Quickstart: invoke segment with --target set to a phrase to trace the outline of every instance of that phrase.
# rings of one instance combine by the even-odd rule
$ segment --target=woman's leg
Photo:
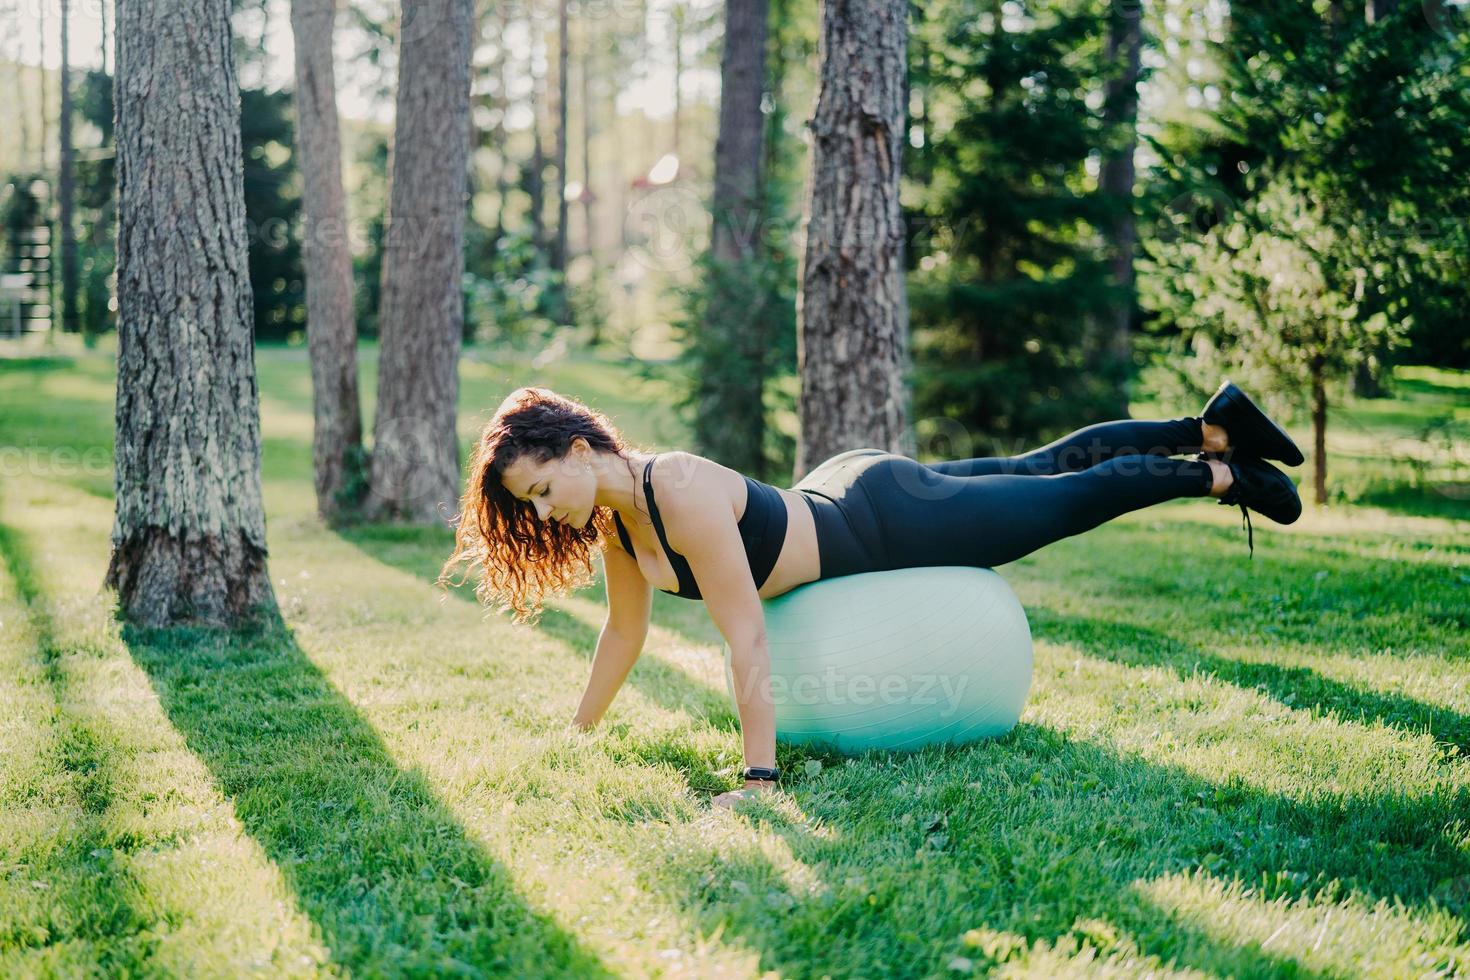
[[[1011,457],[988,457],[924,464],[934,471],[945,475],[963,477],[993,474],[1045,476],[1069,472],[1080,472],[1107,460],[1124,455],[1146,455],[1169,456],[1201,452],[1204,439],[1201,420],[1195,416],[1164,421],[1122,420],[1098,423],[1078,430],[1034,451]]]
[[[880,523],[885,565],[890,568],[944,565],[994,566],[1013,561],[1057,540],[1084,532],[1120,515],[1172,499],[1210,495],[1216,474],[1208,462],[1147,454],[1127,454],[1114,457],[1080,471],[1052,475],[988,474],[961,477],[942,474],[905,457],[887,457],[866,468],[857,484],[868,496]]]

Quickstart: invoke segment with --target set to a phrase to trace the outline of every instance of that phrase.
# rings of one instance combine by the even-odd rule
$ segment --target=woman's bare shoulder
[[[700,455],[680,450],[660,454],[653,467],[653,478],[656,482],[656,491],[660,493],[685,494],[696,488],[704,491],[703,497],[710,491],[717,491],[733,498],[735,489],[744,485],[743,477],[737,472],[721,464]]]

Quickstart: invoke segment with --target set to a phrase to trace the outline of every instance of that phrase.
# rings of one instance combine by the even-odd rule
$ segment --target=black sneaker
[[[1253,559],[1253,528],[1250,523],[1249,509],[1253,509],[1279,524],[1288,525],[1295,522],[1301,514],[1302,506],[1296,486],[1286,474],[1263,460],[1245,456],[1241,456],[1226,463],[1233,476],[1232,485],[1218,501],[1220,505],[1237,505],[1242,508],[1243,526],[1247,529],[1250,554]]]
[[[1216,392],[1205,405],[1201,418],[1208,423],[1222,426],[1227,430],[1232,448],[1241,454],[1266,459],[1275,459],[1291,466],[1301,465],[1304,461],[1303,454],[1285,430],[1268,416],[1237,386],[1225,378]],[[1217,454],[1205,454],[1218,458]]]

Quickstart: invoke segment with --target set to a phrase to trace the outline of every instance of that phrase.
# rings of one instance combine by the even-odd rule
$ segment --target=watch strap
[[[780,777],[780,772],[779,768],[773,767],[745,767],[743,777],[748,780],[752,779],[774,781],[779,781]]]

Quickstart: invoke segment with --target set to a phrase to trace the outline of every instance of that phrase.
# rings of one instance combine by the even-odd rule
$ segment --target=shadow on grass
[[[0,946],[38,957],[59,956],[50,969],[78,967],[77,958],[87,958],[105,975],[126,975],[141,972],[159,942],[153,928],[159,914],[125,864],[115,859],[115,850],[129,855],[143,843],[130,833],[110,831],[107,820],[117,794],[117,775],[108,764],[110,733],[70,709],[71,681],[63,665],[51,618],[19,539],[0,525],[0,574],[8,568],[35,640],[34,654],[52,698],[55,739],[48,753],[64,778],[62,792],[75,809],[74,815],[56,814],[59,823],[67,823],[67,833],[57,835],[47,851],[26,856],[24,875],[42,885],[22,913],[0,927]],[[53,793],[37,786],[29,790],[12,785],[6,789],[29,794]]]
[[[509,874],[454,819],[419,773],[398,768],[376,732],[322,674],[283,627],[273,626],[248,635],[201,629],[144,630],[125,625],[122,636],[133,659],[148,676],[166,714],[191,751],[205,763],[242,824],[284,876],[303,909],[321,929],[334,961],[361,975],[446,974],[535,968],[581,976],[612,976],[599,957],[521,899]],[[17,534],[7,531],[0,540],[20,582],[34,583],[29,557]]]
[[[1392,648],[1398,650],[1429,648],[1435,655],[1452,654],[1470,623],[1470,611],[1463,600],[1465,577],[1456,569],[1465,546],[1457,541],[1412,542],[1414,552],[1398,559],[1347,553],[1332,543],[1299,538],[1270,553],[1263,550],[1258,532],[1256,560],[1220,551],[1216,543],[1228,542],[1232,530],[1200,525],[1171,526],[1172,537],[1142,523],[1110,529],[1106,547],[1060,543],[1049,548],[1069,550],[1065,565],[1054,565],[1053,575],[1083,582],[1106,582],[1098,601],[1117,606],[1117,616],[1173,616],[1186,604],[1197,611],[1193,617],[1200,627],[1221,626],[1261,635],[1264,641],[1315,644],[1321,649],[1356,654]],[[1188,532],[1189,542],[1181,545],[1178,535]],[[1212,556],[1208,566],[1199,557]]]
[[[192,631],[149,631],[127,628],[123,636],[136,662],[147,672],[169,718],[233,802],[239,819],[283,872],[305,911],[321,926],[336,961],[358,973],[404,973],[513,968],[526,962],[591,976],[610,976],[596,955],[518,897],[514,882],[438,801],[420,773],[399,769],[374,731],[310,661],[284,629],[236,639]]]
[[[705,932],[720,929],[726,945],[741,943],[760,955],[760,969],[807,974],[873,969],[876,955],[886,976],[936,976],[956,954],[991,970],[1033,943],[1077,952],[1085,941],[1101,954],[1154,955],[1164,963],[1217,975],[1318,975],[1285,950],[1266,950],[1269,940],[1232,940],[1203,918],[1223,912],[1212,893],[1202,897],[1203,914],[1174,908],[1148,894],[1147,882],[1167,876],[1192,875],[1196,883],[1239,881],[1250,888],[1243,899],[1275,928],[1283,910],[1266,911],[1267,902],[1305,897],[1336,903],[1355,890],[1365,913],[1378,899],[1416,909],[1447,901],[1454,915],[1470,911],[1463,895],[1439,896],[1442,879],[1470,872],[1470,859],[1456,843],[1470,799],[1464,788],[1412,797],[1392,794],[1291,799],[1232,780],[1217,783],[1184,769],[1135,757],[1037,725],[1023,724],[1004,738],[977,746],[927,750],[899,764],[909,785],[899,786],[897,771],[863,766],[855,776],[840,768],[788,786],[798,819],[762,801],[748,806],[742,815],[780,839],[805,874],[794,879],[753,848],[731,855],[684,834],[676,847],[635,849],[649,873],[692,909]],[[1018,948],[968,947],[960,937],[978,927],[1019,938]],[[793,889],[791,882],[810,875],[817,889]],[[928,791],[915,795],[915,777]]]
[[[1470,483],[1459,483],[1432,490],[1405,486],[1379,486],[1363,491],[1352,501],[1355,505],[1376,507],[1407,516],[1437,518],[1470,522]]]
[[[433,585],[437,580],[443,562],[452,549],[452,536],[444,529],[399,527],[394,525],[369,525],[356,528],[335,530],[339,538],[381,564],[402,571]],[[694,708],[699,720],[721,731],[738,732],[738,720],[724,690],[717,690],[655,657],[642,656],[626,680],[650,700],[673,713],[690,713]],[[536,630],[576,651],[591,664],[600,631],[561,609],[545,606]],[[447,590],[457,599],[473,604],[477,602],[471,583]],[[685,642],[693,642],[684,634],[673,630]]]
[[[1398,694],[1363,689],[1324,677],[1310,668],[1237,660],[1222,656],[1153,629],[1112,621],[1059,614],[1043,608],[1033,608],[1029,615],[1034,637],[1074,644],[1093,657],[1129,665],[1167,667],[1183,680],[1198,672],[1247,690],[1262,692],[1286,706],[1321,714],[1331,714],[1351,723],[1370,724],[1377,721],[1410,734],[1431,734],[1436,740],[1455,746],[1461,754],[1470,754],[1470,718],[1455,711]]]

